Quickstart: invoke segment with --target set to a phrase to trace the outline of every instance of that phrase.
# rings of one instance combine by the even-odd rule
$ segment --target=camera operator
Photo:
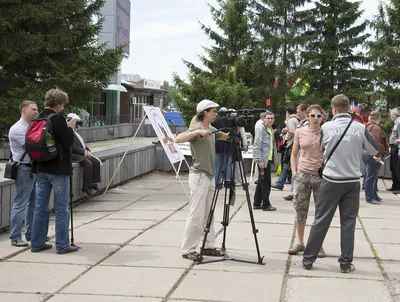
[[[186,131],[177,135],[174,142],[179,143],[190,142],[191,153],[193,160],[193,166],[190,171],[189,176],[189,185],[191,194],[190,198],[188,219],[187,218],[181,250],[183,258],[195,261],[199,261],[199,254],[195,251],[202,237],[203,229],[206,224],[215,189],[214,171],[215,145],[215,140],[227,140],[230,134],[218,131],[210,125],[216,120],[218,104],[209,100],[203,100],[197,104],[197,119],[198,123],[195,123]],[[214,256],[222,256],[221,250],[215,248],[215,242],[214,223],[212,222],[203,253],[203,255]]]
[[[53,188],[54,194],[55,227],[56,239],[56,249],[58,254],[63,254],[75,252],[79,249],[75,246],[70,246],[69,233],[69,223],[70,213],[68,207],[68,203],[70,191],[70,176],[72,172],[71,149],[74,139],[73,129],[75,126],[75,118],[67,122],[65,118],[59,114],[64,109],[64,105],[69,102],[68,95],[64,92],[58,89],[50,89],[45,95],[44,110],[38,115],[45,118],[51,114],[58,113],[51,118],[53,136],[58,152],[56,158],[48,161],[38,162],[33,162],[32,171],[37,174],[36,189],[36,197],[32,233],[31,252],[38,252],[52,248],[52,244],[45,244],[49,222],[48,217],[48,210],[51,192]]]
[[[67,121],[72,119],[76,119],[76,126],[72,128],[74,129],[74,142],[71,149],[72,153],[72,162],[80,164],[83,168],[83,185],[82,192],[84,192],[90,196],[96,193],[99,189],[97,183],[101,183],[100,174],[100,168],[101,162],[95,157],[93,157],[90,150],[85,143],[83,139],[76,130],[77,126],[83,124],[81,118],[77,115],[73,113],[67,114]]]
[[[223,167],[225,171],[225,178],[227,182],[231,182],[232,162],[232,154],[228,153],[231,148],[231,143],[229,142],[219,140],[215,142],[215,160],[214,164],[215,174],[215,185],[218,186],[222,185],[221,179],[223,175],[221,172]],[[221,107],[218,113],[219,113],[214,123],[212,123],[212,126],[217,129],[228,128],[227,119],[227,115],[229,115],[229,111],[225,107]]]

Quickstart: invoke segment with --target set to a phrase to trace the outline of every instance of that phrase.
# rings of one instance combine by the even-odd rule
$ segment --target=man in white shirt
[[[38,114],[38,108],[35,102],[27,100],[22,102],[19,108],[21,115],[21,119],[11,127],[9,133],[10,149],[12,160],[16,162],[21,162],[18,169],[17,179],[15,180],[16,188],[16,195],[13,202],[10,223],[10,235],[11,245],[19,247],[24,247],[28,246],[28,243],[22,240],[21,232],[23,220],[25,220],[25,236],[27,241],[31,241],[31,233],[35,202],[35,186],[36,178],[35,174],[31,173],[31,158],[26,154],[25,143],[25,137],[29,124]]]

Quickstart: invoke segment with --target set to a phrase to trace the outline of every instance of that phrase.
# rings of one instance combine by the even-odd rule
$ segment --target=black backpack
[[[57,157],[58,151],[54,138],[53,133],[51,118],[58,113],[53,113],[46,117],[41,116],[41,112],[30,124],[27,131],[25,139],[25,148],[27,153],[32,161],[41,162],[48,161]]]

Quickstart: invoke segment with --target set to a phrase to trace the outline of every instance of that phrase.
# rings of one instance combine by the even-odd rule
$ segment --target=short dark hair
[[[295,114],[296,114],[297,111],[295,110],[297,109],[291,106],[290,106],[286,108],[286,113],[287,111],[290,115]]]
[[[322,114],[326,113],[325,112],[321,106],[317,104],[313,104],[315,105],[310,105],[307,109],[307,113],[309,114],[312,110],[316,110],[320,112]]]
[[[36,103],[32,101],[28,100],[25,100],[20,104],[19,109],[20,113],[24,107],[25,108],[31,105],[36,105]]]
[[[346,95],[342,94],[340,94],[335,96],[334,96],[331,101],[331,106],[335,108],[338,113],[347,113],[349,110],[349,99]]]
[[[216,109],[214,108],[209,108],[201,112],[197,113],[196,118],[197,116],[197,120],[201,122],[202,121],[204,120],[205,116],[205,112],[209,112],[213,109]]]
[[[51,89],[47,91],[45,95],[45,99],[44,106],[47,107],[53,108],[59,105],[61,105],[69,103],[69,101],[68,94],[59,89]]]

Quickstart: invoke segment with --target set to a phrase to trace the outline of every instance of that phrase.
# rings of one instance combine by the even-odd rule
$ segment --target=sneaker
[[[11,243],[12,246],[21,247],[27,247],[28,245],[29,244],[21,239],[17,239],[19,240],[12,240]]]
[[[378,197],[374,199],[377,201],[380,202],[384,201],[381,199],[383,198]]]
[[[303,252],[305,248],[305,246],[303,245],[297,244],[295,245],[291,248],[288,250],[288,254],[291,255],[295,255],[299,253],[299,252]]]
[[[373,201],[365,201],[368,203],[375,205],[380,205],[380,202],[376,200],[371,200]]]
[[[319,252],[317,256],[319,258],[323,258],[327,255],[326,254],[323,247],[321,247]]]
[[[283,189],[284,188],[276,184],[272,184],[274,185],[271,185],[271,189],[272,188],[282,191]]]
[[[352,264],[344,264],[346,265],[340,264],[340,268],[342,273],[349,273],[355,270],[355,266]]]
[[[253,210],[259,210],[263,209],[262,205],[253,205]]]
[[[294,197],[291,193],[290,195],[283,197],[284,200],[291,201],[295,198]]]
[[[57,251],[57,254],[65,254],[75,252],[79,250],[80,249],[76,246],[71,246],[67,247],[67,248],[63,250]]]
[[[261,210],[266,211],[276,211],[277,209],[278,208],[271,206],[273,205],[269,205],[269,206],[265,208],[263,206],[263,209]]]

